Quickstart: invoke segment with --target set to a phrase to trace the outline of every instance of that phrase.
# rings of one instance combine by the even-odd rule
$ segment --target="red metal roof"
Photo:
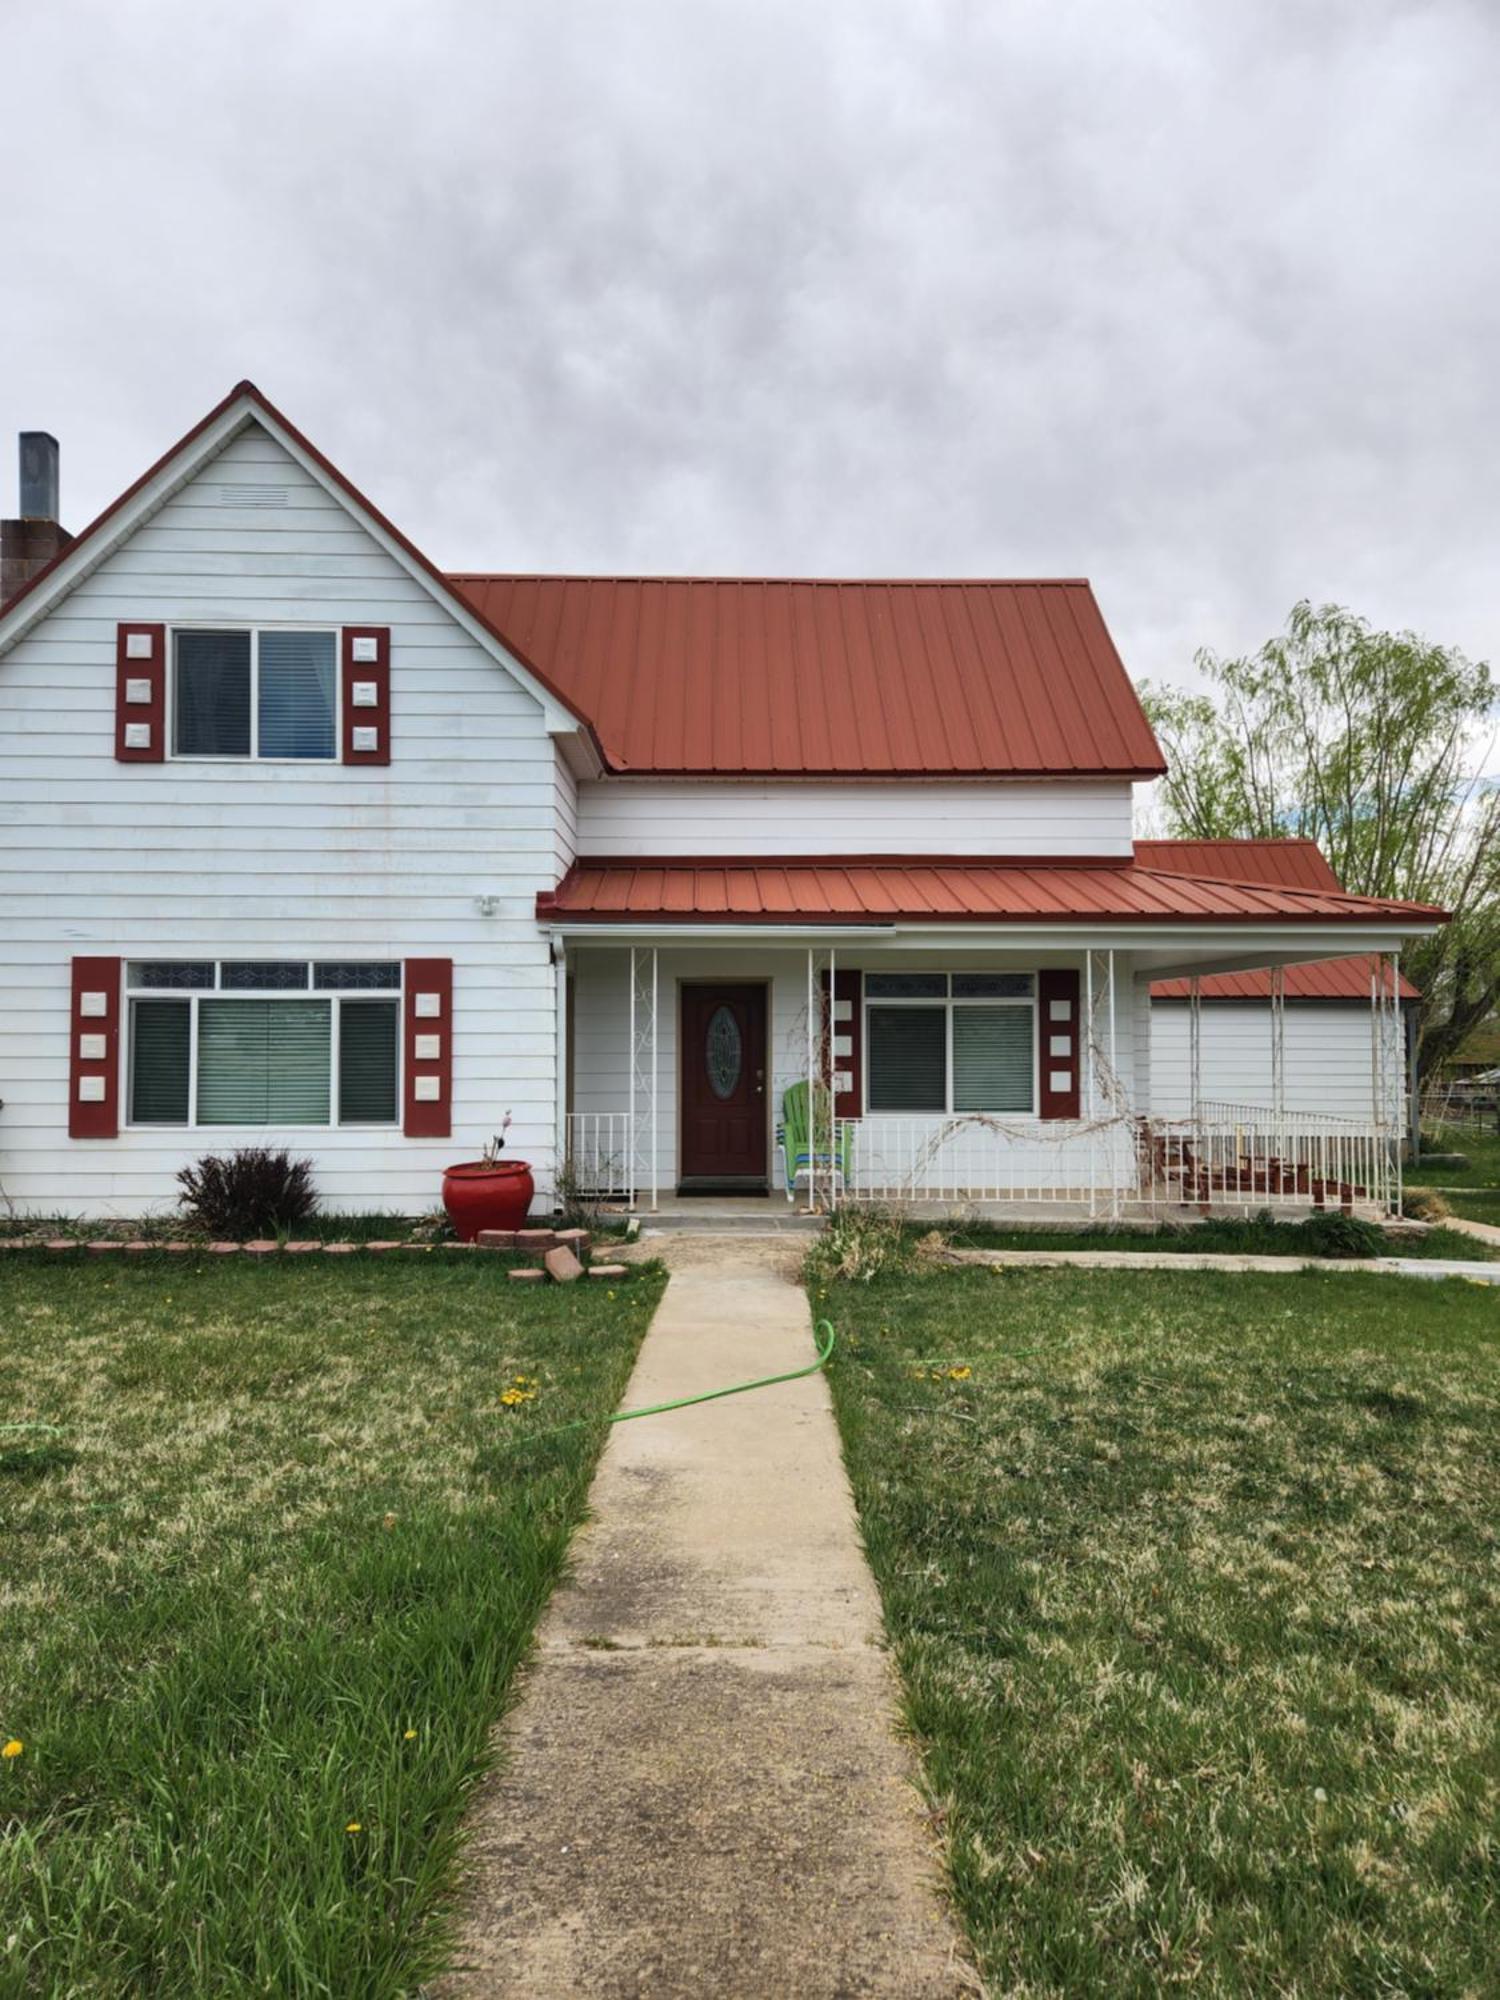
[[[1369,1003],[1375,961],[1367,955],[1343,959],[1320,961],[1284,967],[1284,993],[1286,1000]],[[1203,1000],[1269,1001],[1271,993],[1271,975],[1268,969],[1202,977],[1199,985]],[[1152,982],[1152,1000],[1186,1000],[1191,992],[1189,979]],[[1402,1000],[1419,999],[1419,990],[1403,977],[1400,982]]]
[[[1130,862],[1066,864],[906,857],[578,860],[555,891],[538,895],[539,918],[595,922],[783,922],[804,923],[1061,921],[1096,918],[1127,922],[1190,920],[1209,924],[1253,922],[1432,921],[1440,914],[1421,906],[1261,884],[1208,881],[1144,869]]]
[[[1291,888],[1342,890],[1342,885],[1315,840],[1295,837],[1278,839],[1135,840],[1135,859],[1145,867],[1196,876],[1279,884]]]
[[[464,597],[592,721],[613,766],[626,772],[689,775],[1155,776],[1165,769],[1162,754],[1086,581],[865,581],[454,574],[450,580]]]
[[[1273,840],[1139,840],[1134,843],[1137,861],[1149,867],[1220,879],[1249,880],[1317,890],[1342,888],[1335,873],[1316,842],[1304,837]],[[1285,967],[1282,986],[1287,1000],[1369,1002],[1374,961],[1366,956]],[[1272,977],[1268,969],[1206,976],[1199,983],[1204,1000],[1269,1001]],[[1152,983],[1152,999],[1185,1000],[1190,996],[1190,981],[1182,979]],[[1419,990],[1403,977],[1399,983],[1403,1000],[1419,999]]]

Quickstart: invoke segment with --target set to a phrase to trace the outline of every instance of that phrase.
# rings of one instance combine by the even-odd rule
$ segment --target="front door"
[[[681,988],[681,1186],[686,1192],[722,1189],[761,1190],[767,1185],[766,1077],[767,989],[763,984],[692,984]]]

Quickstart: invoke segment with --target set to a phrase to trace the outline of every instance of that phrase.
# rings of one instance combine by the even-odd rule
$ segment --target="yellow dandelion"
[[[418,1735],[418,1731],[414,1728],[408,1728],[404,1733],[403,1740],[410,1741],[415,1740]]]
[[[966,1380],[970,1378],[972,1373],[971,1367],[967,1365],[952,1367],[948,1372],[950,1380]]]
[[[347,1834],[356,1834],[363,1830],[361,1822],[354,1820],[347,1823],[345,1830]]]
[[[20,1739],[12,1738],[5,1742],[3,1749],[0,1749],[0,1756],[8,1760],[18,1757],[23,1753],[24,1745]]]

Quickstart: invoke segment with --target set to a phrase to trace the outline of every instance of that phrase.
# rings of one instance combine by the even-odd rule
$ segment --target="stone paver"
[[[916,1793],[914,1758],[896,1733],[893,1677],[880,1641],[879,1601],[859,1543],[826,1382],[819,1376],[616,1427],[602,1459],[572,1575],[549,1607],[519,1705],[505,1726],[502,1763],[476,1804],[459,1964],[438,1989],[453,1999],[723,1995],[936,2000],[979,1990],[938,1887],[937,1854]],[[806,1365],[814,1355],[808,1307],[795,1278],[797,1249],[783,1240],[679,1238],[663,1249],[673,1273],[626,1395],[627,1408]]]

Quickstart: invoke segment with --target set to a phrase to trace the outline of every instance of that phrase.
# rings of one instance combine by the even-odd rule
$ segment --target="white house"
[[[809,1102],[834,1105],[799,1176],[802,1197],[1107,1203],[1389,1199],[1400,1068],[1394,954],[1441,913],[1314,886],[1164,863],[1132,842],[1132,788],[1162,772],[1161,753],[1084,581],[818,581],[445,575],[250,384],[240,385],[76,539],[56,528],[55,447],[41,437],[20,523],[7,523],[0,649],[0,1181],[18,1212],[137,1213],[173,1203],[177,1169],[200,1154],[273,1139],[311,1157],[326,1202],[347,1209],[429,1209],[445,1163],[474,1154],[510,1111],[510,1150],[531,1160],[548,1206],[560,1171],[646,1204],[700,1191],[780,1192]],[[1377,966],[1376,1082],[1369,1099],[1299,1107],[1288,1094],[1221,1108],[1201,1086],[1184,1102],[1178,1055],[1153,1033],[1152,984],[1352,956]]]

